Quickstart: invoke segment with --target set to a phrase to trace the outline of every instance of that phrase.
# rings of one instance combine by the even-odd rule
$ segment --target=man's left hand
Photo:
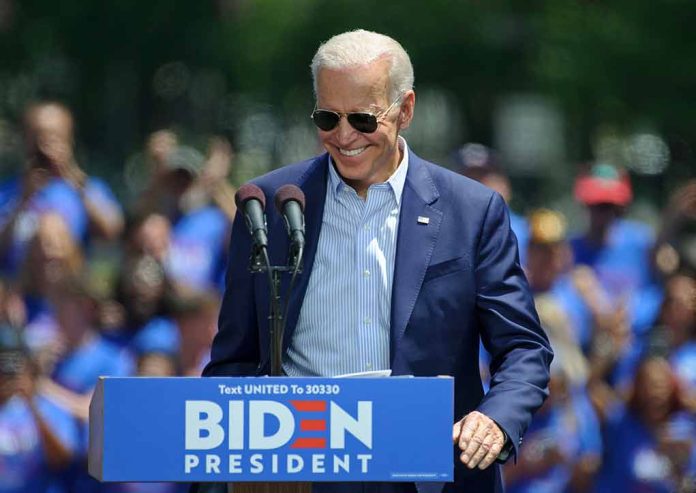
[[[505,436],[502,431],[494,421],[485,415],[477,411],[473,411],[453,425],[453,441],[458,444],[461,450],[460,460],[471,469],[478,468],[482,470],[490,466],[497,458],[505,444]]]

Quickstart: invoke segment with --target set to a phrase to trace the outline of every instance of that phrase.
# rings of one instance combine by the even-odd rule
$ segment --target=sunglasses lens
[[[339,115],[330,111],[322,110],[315,110],[312,114],[312,118],[316,126],[320,129],[324,131],[329,131],[334,129],[338,124],[340,119]]]
[[[347,115],[347,119],[351,126],[360,132],[365,133],[373,133],[377,129],[378,125],[377,118],[375,115],[368,113],[351,113]]]

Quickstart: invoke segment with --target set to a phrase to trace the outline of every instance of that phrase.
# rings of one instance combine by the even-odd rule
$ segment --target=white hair
[[[394,100],[401,94],[413,88],[414,80],[414,71],[408,54],[398,42],[389,36],[370,31],[360,29],[336,35],[320,45],[312,60],[311,66],[315,98],[318,96],[317,80],[319,71],[323,68],[337,70],[369,64],[381,58],[388,58],[391,63],[389,71],[389,99]]]

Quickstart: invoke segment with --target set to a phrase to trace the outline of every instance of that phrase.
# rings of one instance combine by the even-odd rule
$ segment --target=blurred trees
[[[417,89],[436,87],[450,95],[462,120],[457,144],[468,141],[493,142],[495,109],[502,97],[516,93],[544,95],[563,112],[567,162],[560,169],[571,170],[569,163],[594,158],[597,131],[609,129],[620,137],[645,128],[662,135],[668,143],[672,163],[665,180],[678,180],[693,171],[696,140],[696,106],[689,101],[696,84],[696,38],[691,31],[696,19],[696,4],[690,0],[667,0],[657,3],[645,0],[493,1],[406,1],[356,2],[352,0],[171,0],[86,2],[82,0],[0,0],[0,119],[15,122],[25,101],[38,96],[60,98],[77,110],[80,137],[94,166],[115,177],[127,156],[142,143],[147,132],[164,125],[174,125],[193,135],[221,132],[236,140],[275,138],[268,128],[279,130],[307,116],[312,105],[309,63],[318,43],[336,33],[359,27],[385,32],[403,42],[415,65]],[[276,141],[265,149],[267,164],[287,161]]]

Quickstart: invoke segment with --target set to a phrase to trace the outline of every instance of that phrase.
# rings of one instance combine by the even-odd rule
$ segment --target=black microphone
[[[235,202],[238,209],[242,210],[250,233],[257,248],[266,248],[268,244],[266,223],[264,214],[265,202],[265,196],[262,190],[258,186],[248,183],[239,188],[235,195]]]
[[[304,194],[300,188],[295,185],[287,184],[279,188],[276,192],[274,200],[276,207],[285,220],[291,243],[291,251],[297,252],[304,247],[305,241],[304,209],[305,201]]]

